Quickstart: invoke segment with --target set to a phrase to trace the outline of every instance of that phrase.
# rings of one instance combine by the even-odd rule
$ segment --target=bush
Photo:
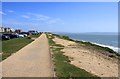
[[[61,37],[68,40],[71,39],[67,36],[63,36]]]
[[[28,37],[28,39],[31,39],[31,37]]]
[[[116,57],[113,55],[109,55],[109,57]]]

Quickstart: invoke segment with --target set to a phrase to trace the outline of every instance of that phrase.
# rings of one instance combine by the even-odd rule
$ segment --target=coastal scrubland
[[[48,36],[51,51],[53,63],[54,65],[54,71],[56,76],[60,79],[68,79],[70,77],[74,78],[75,76],[75,79],[79,78],[78,79],[81,77],[82,78],[87,77],[84,79],[100,79],[100,77],[98,77],[95,75],[86,71],[86,70],[80,68],[70,63],[72,58],[71,58],[68,56],[64,55],[65,52],[61,51],[63,50],[65,46],[61,44],[57,44],[54,40],[53,42],[54,38],[54,36],[50,34],[47,34],[47,38]]]
[[[55,71],[57,76],[64,77],[92,77],[90,76],[95,77],[97,76],[97,78],[100,77],[118,77],[118,59],[120,55],[111,49],[106,47],[102,47],[88,42],[79,41],[71,39],[67,36],[61,36],[54,34],[49,33],[48,36],[51,49],[52,50],[53,60],[55,64]]]

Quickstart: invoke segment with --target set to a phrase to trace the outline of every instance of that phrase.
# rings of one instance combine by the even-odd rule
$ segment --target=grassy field
[[[75,66],[69,63],[72,61],[69,60],[70,58],[62,54],[65,53],[61,51],[64,47],[65,46],[55,44],[55,42],[51,39],[53,38],[49,38],[49,42],[53,55],[52,54],[53,58],[54,66],[55,66],[54,71],[56,72],[56,76],[60,79],[67,79],[71,77],[73,78],[71,79],[101,79],[92,74],[86,71]]]
[[[29,39],[26,37],[23,38],[17,38],[5,41],[2,42],[2,52],[3,52],[2,56],[2,60],[6,59],[8,57],[22,48],[33,41],[35,40]],[[36,38],[40,36],[40,34],[38,35],[33,35],[32,38]]]

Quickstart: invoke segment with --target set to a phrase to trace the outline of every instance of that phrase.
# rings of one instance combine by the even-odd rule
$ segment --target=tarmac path
[[[38,38],[34,40],[36,41],[34,41],[23,48],[11,56],[6,59],[0,63],[1,65],[2,63],[2,76],[5,77],[53,77],[53,72],[52,63],[51,56],[49,51],[49,47],[48,40],[45,34],[44,33]]]

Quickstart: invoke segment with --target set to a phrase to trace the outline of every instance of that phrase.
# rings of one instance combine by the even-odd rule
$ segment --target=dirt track
[[[17,52],[13,55],[6,59],[7,60],[2,61],[2,76],[5,77],[53,77],[53,71],[51,61],[49,50],[48,40],[45,34],[42,34],[41,36],[31,43]]]

